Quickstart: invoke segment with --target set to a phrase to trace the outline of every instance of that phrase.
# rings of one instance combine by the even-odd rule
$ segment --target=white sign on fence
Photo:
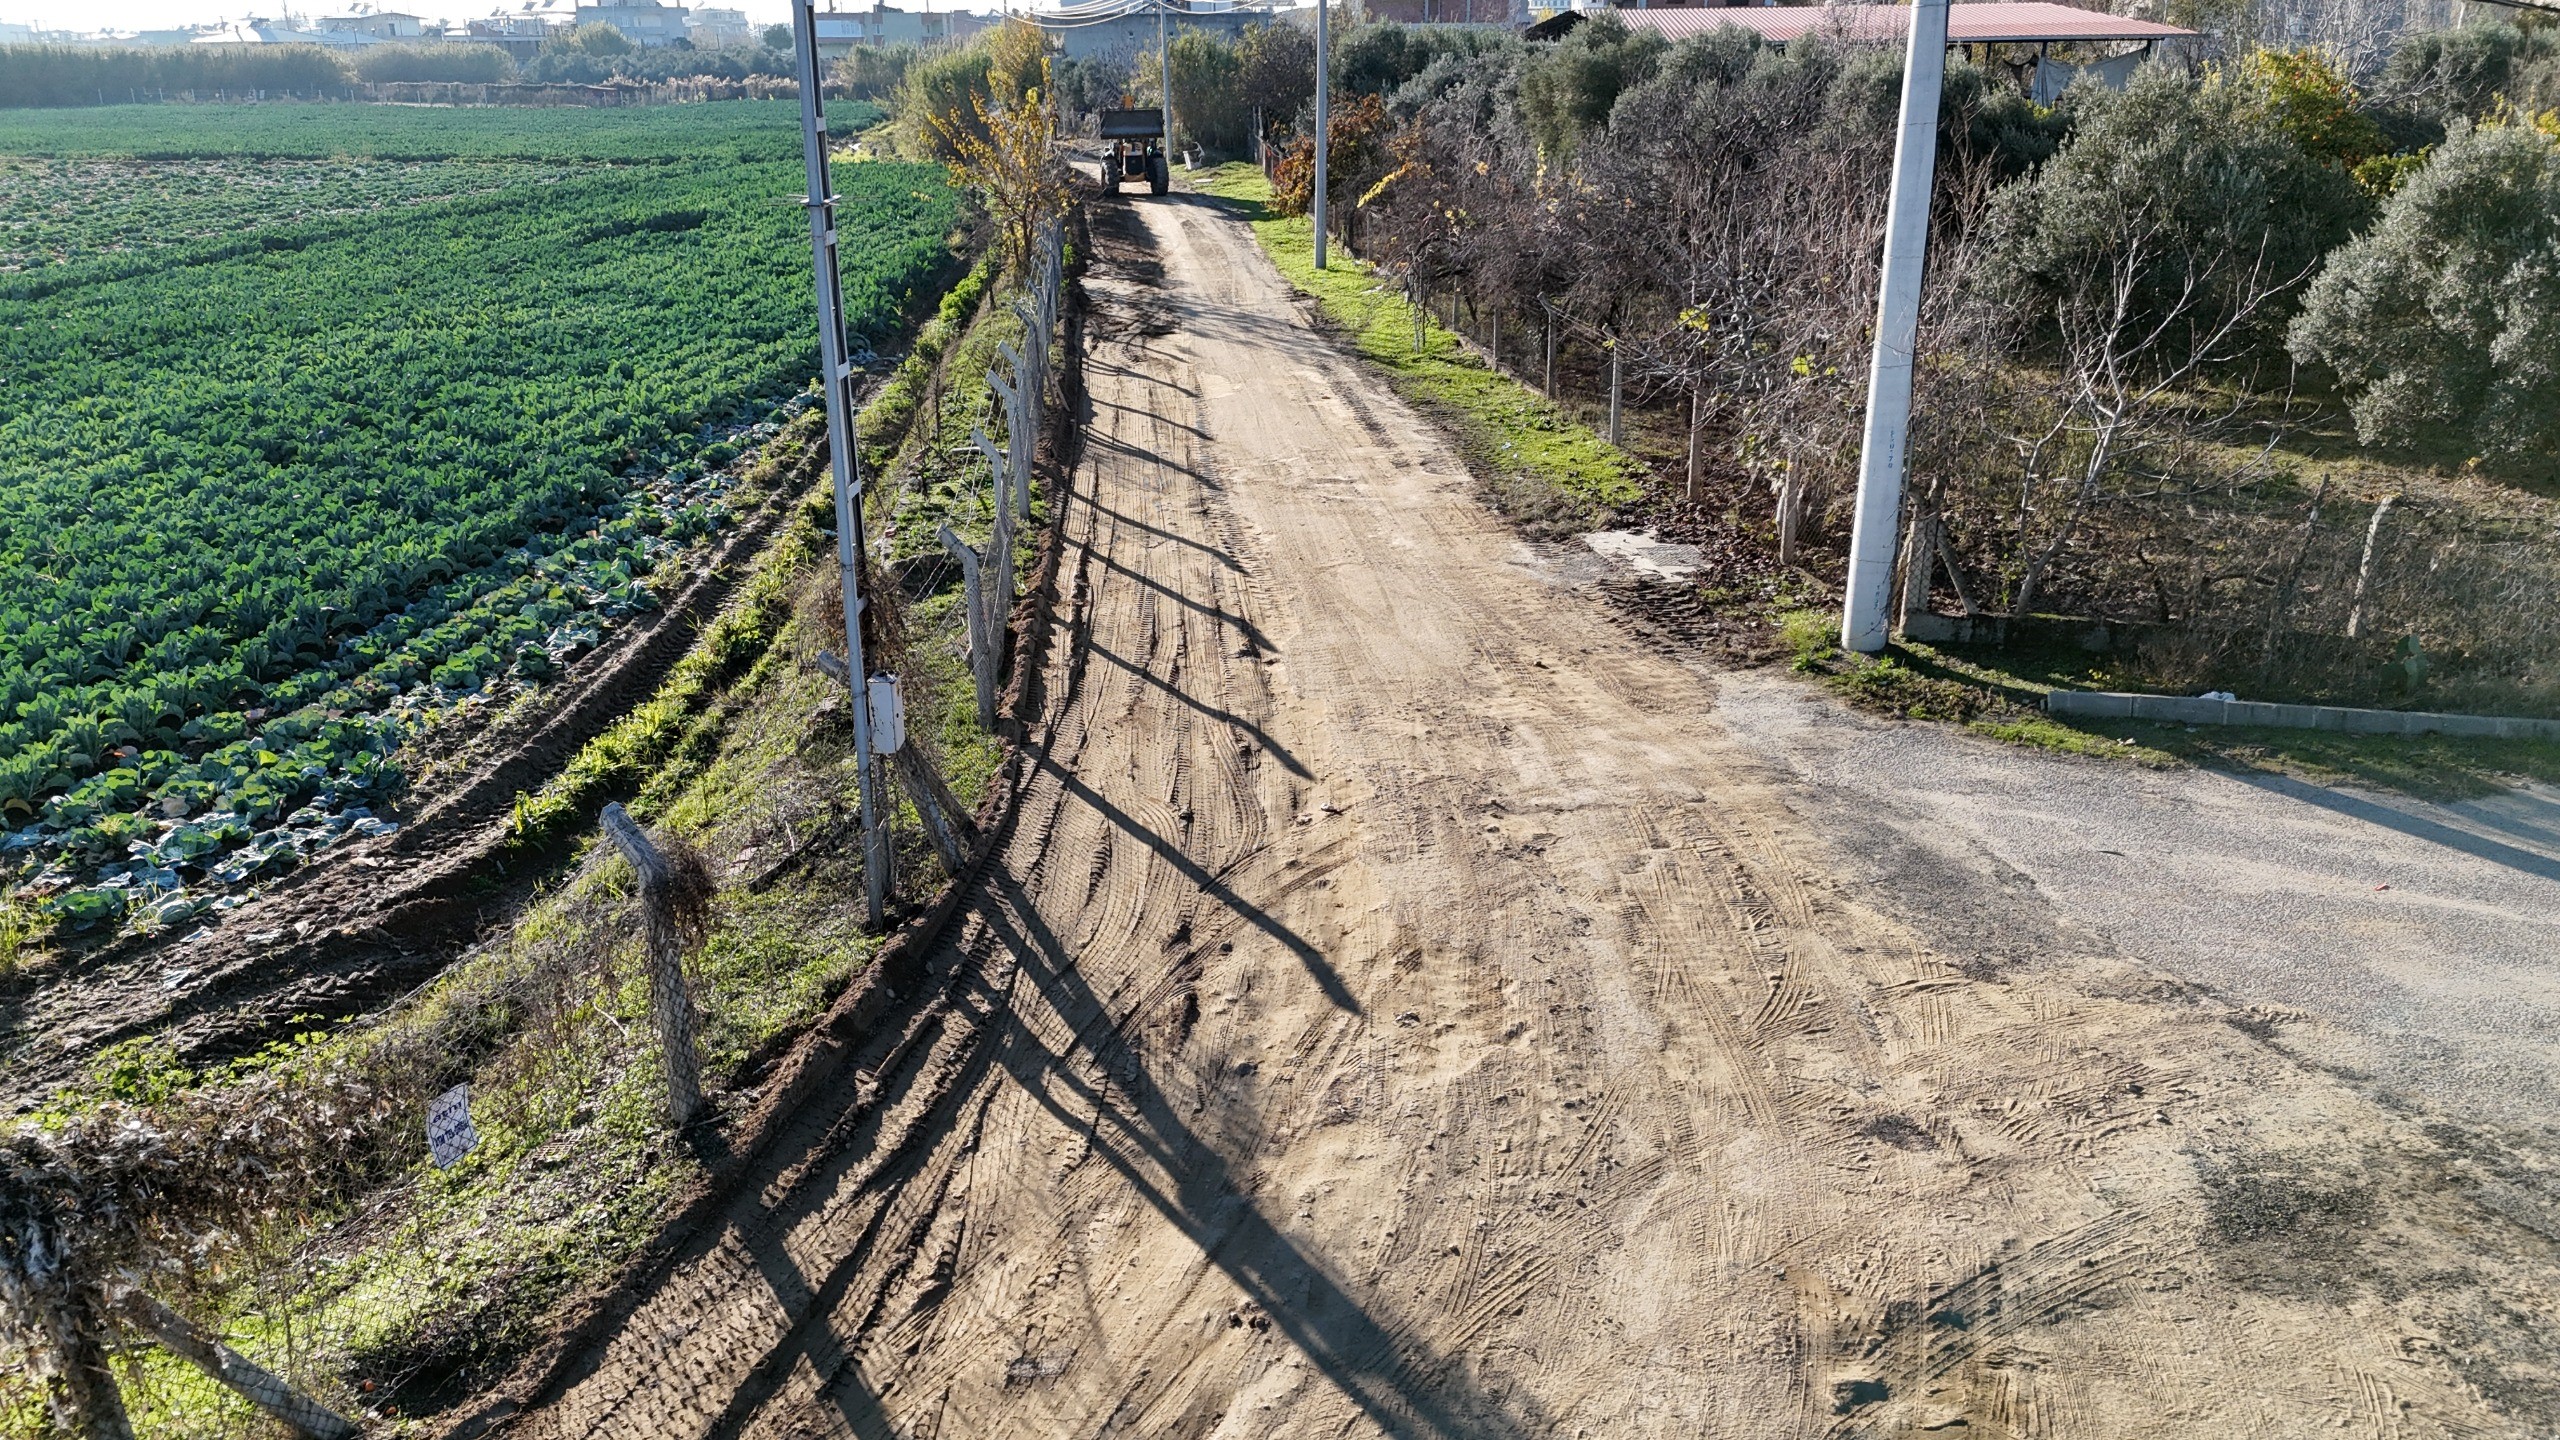
[[[459,1161],[475,1147],[478,1139],[469,1114],[469,1085],[463,1083],[430,1101],[427,1117],[427,1135],[433,1161],[440,1168],[448,1168]]]

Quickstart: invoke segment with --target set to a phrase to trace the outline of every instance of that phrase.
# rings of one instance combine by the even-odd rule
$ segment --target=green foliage
[[[655,606],[642,577],[722,518],[699,478],[736,452],[711,442],[797,390],[816,359],[806,323],[806,231],[789,201],[802,182],[788,106],[745,103],[604,114],[352,109],[195,110],[182,136],[156,111],[79,111],[45,127],[51,160],[0,159],[0,190],[43,197],[45,262],[0,283],[0,672],[0,824],[42,815],[62,852],[103,862],[148,841],[147,886],[64,894],[48,904],[64,920],[113,920],[190,865],[231,881],[287,865],[337,831],[282,823],[318,791],[342,807],[397,791],[393,752],[434,692],[456,696],[508,673],[537,679],[595,641],[599,624]],[[846,167],[845,281],[855,324],[884,337],[943,266],[956,200],[938,176],[911,166]],[[545,162],[388,159],[246,165],[231,157],[328,145],[359,152],[373,143],[398,155],[549,151]],[[202,233],[151,249],[118,250],[118,229],[174,185]],[[221,813],[220,832],[115,830],[146,810],[156,819]],[[248,171],[276,182],[266,192],[226,193]],[[0,148],[27,133],[0,119]]]
[[[1470,57],[1511,47],[1516,44],[1506,33],[1492,27],[1406,26],[1389,20],[1356,25],[1335,33],[1333,79],[1341,96],[1391,95],[1444,57]]]
[[[2446,30],[2409,35],[2391,54],[2377,88],[2385,99],[2432,118],[2439,126],[2487,116],[2505,99],[2536,111],[2560,102],[2560,86],[2551,61],[2560,58],[2560,38],[2547,28],[2525,29],[2499,19]]]
[[[2032,178],[2005,188],[1995,199],[1996,250],[1985,276],[1989,293],[2049,314],[2056,303],[2094,310],[2113,304],[2106,290],[2121,271],[2132,276],[2132,320],[2145,325],[2183,309],[2182,324],[2217,324],[2254,287],[2300,281],[2369,214],[2369,201],[2339,165],[2307,152],[2263,114],[2248,88],[2191,80],[2161,66],[2141,68],[2123,92],[2076,92],[2077,122],[2069,141]]]
[[[1267,133],[1295,131],[1300,115],[1312,104],[1314,85],[1314,38],[1307,29],[1291,24],[1249,26],[1236,40],[1238,101],[1249,121],[1257,113]]]
[[[1526,66],[1520,82],[1520,111],[1540,155],[1552,163],[1569,157],[1580,138],[1605,124],[1620,95],[1649,79],[1671,47],[1659,34],[1633,30],[1608,12],[1596,12],[1561,41]]]
[[[1837,620],[1830,611],[1806,608],[1783,611],[1776,618],[1780,638],[1792,657],[1791,667],[1800,672],[1812,672],[1837,653]]]
[[[1116,108],[1135,83],[1132,66],[1120,57],[1107,55],[1080,59],[1059,59],[1053,63],[1051,88],[1064,125],[1071,129],[1081,129],[1083,120],[1105,109]]]
[[[629,54],[637,47],[614,26],[599,22],[592,22],[577,26],[566,34],[559,35],[544,43],[544,50],[573,53],[602,58]]]
[[[557,180],[569,172],[556,163],[516,160],[382,160],[353,171],[341,161],[290,158],[196,160],[180,163],[86,156],[50,158],[0,155],[0,245],[0,275],[17,276],[55,266],[97,261],[130,263],[197,242],[340,216],[357,217]]]
[[[1242,89],[1243,65],[1236,47],[1198,30],[1181,30],[1169,43],[1177,144],[1197,145],[1217,154],[1240,154],[1250,149],[1253,116]]]
[[[914,63],[925,51],[914,45],[865,45],[856,46],[829,70],[828,89],[866,100],[887,100],[894,96]],[[784,44],[776,48],[787,49],[790,43],[786,29]]]
[[[905,153],[945,165],[958,157],[945,133],[934,121],[937,116],[984,139],[984,128],[978,117],[988,98],[988,54],[982,45],[928,54],[909,66],[896,92],[895,113],[900,149]]]
[[[2501,124],[2456,133],[2388,201],[2378,224],[2337,253],[2312,289],[2289,337],[2296,357],[2330,366],[2348,393],[2358,434],[2366,443],[2409,443],[2433,427],[2450,427],[2483,453],[2549,452],[2560,447],[2560,150],[2536,128]]]
[[[2313,50],[2282,51],[2259,49],[2246,60],[2241,73],[2267,120],[2305,153],[2351,171],[2389,147],[2380,126],[2359,108],[2360,97],[2344,76],[2326,57]]]
[[[353,69],[357,78],[370,83],[397,82],[438,82],[497,83],[513,79],[517,68],[508,53],[496,45],[442,43],[417,45],[377,45],[364,50],[354,60]]]
[[[185,92],[210,100],[217,91],[235,97],[255,91],[305,97],[334,94],[344,89],[351,77],[339,57],[321,46],[297,45],[226,45],[131,48],[37,45],[0,46],[0,109],[98,106],[167,94],[173,98]]]

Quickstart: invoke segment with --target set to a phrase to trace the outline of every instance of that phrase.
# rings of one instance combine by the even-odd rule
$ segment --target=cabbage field
[[[159,107],[0,113],[0,882],[73,923],[181,917],[349,832],[382,828],[373,811],[403,783],[395,755],[420,718],[490,687],[541,680],[651,598],[640,582],[667,554],[724,523],[725,468],[807,384],[816,356],[795,108],[739,102],[623,111],[463,110],[363,106]],[[839,165],[848,311],[875,342],[931,294],[950,262],[957,198],[930,166]]]

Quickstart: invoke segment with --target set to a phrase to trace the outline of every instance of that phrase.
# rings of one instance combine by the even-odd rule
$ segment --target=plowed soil
[[[2422,1113],[2388,1110],[2256,1038],[2243,1015],[2047,918],[1990,867],[1915,874],[2017,942],[1995,960],[1872,906],[1792,799],[1802,789],[1723,728],[1713,679],[1627,634],[1601,599],[1555,586],[1482,505],[1457,455],[1313,328],[1238,222],[1180,195],[1096,205],[1089,426],[1072,496],[1047,714],[1015,821],[917,992],[709,1227],[655,1265],[626,1321],[463,1420],[457,1432],[552,1436],[1343,1436],[1517,1437],[2531,1435],[2560,1415],[2550,1180],[2513,1158],[2459,1152]]]

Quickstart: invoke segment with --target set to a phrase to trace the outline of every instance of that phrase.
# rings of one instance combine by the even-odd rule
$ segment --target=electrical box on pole
[[[837,250],[835,199],[829,175],[828,136],[822,98],[823,71],[816,40],[814,0],[792,0],[795,62],[800,88],[808,194],[805,202],[811,226],[825,406],[832,466],[837,555],[846,638],[847,678],[852,695],[868,918],[876,928],[885,918],[890,859],[882,780],[875,765],[873,710],[864,681],[869,676],[862,637],[863,489],[856,446],[854,372],[849,358]]]
[[[1896,155],[1888,207],[1879,310],[1841,634],[1842,648],[1869,654],[1883,649],[1889,639],[1891,584],[1905,474],[1921,290],[1926,254],[1948,26],[1948,0],[1913,0]]]

